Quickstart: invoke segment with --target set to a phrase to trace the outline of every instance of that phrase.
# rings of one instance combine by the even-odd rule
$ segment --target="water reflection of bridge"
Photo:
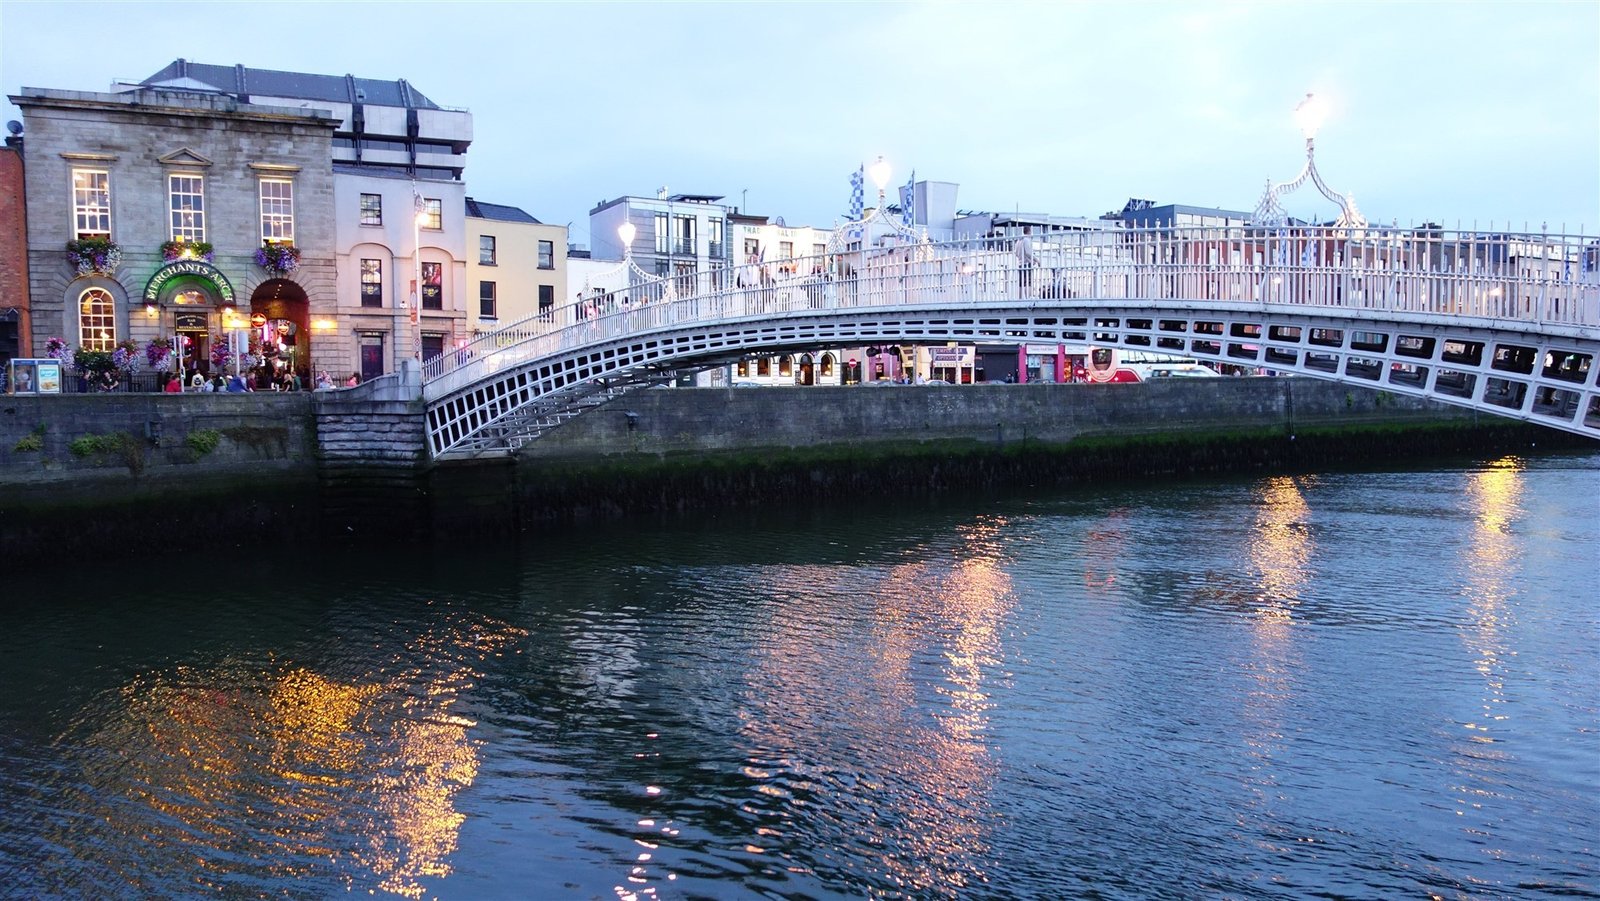
[[[1421,396],[1600,438],[1600,395],[1594,358],[1600,353],[1600,239],[1568,235],[1488,234],[1423,229],[1260,226],[1223,228],[1117,229],[1065,232],[1013,241],[889,242],[875,248],[857,245],[783,266],[746,266],[634,281],[625,288],[509,325],[423,364],[430,451],[436,457],[510,450],[570,418],[636,388],[660,383],[678,371],[705,369],[759,354],[875,344],[1024,343],[1057,342],[1140,349],[1256,366]]]

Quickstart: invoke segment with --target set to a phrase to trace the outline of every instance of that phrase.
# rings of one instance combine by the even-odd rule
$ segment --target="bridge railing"
[[[1572,236],[1465,233],[1425,229],[1237,228],[1105,229],[1036,236],[863,247],[837,253],[648,278],[629,267],[631,283],[509,324],[424,363],[426,394],[438,397],[509,366],[590,344],[671,327],[879,307],[956,305],[1037,300],[1131,300],[1247,303],[1481,318],[1546,325],[1600,328],[1600,239]]]

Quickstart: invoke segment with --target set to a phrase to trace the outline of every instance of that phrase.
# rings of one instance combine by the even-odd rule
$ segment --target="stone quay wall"
[[[983,487],[1045,485],[1099,476],[1315,466],[1512,448],[1592,445],[1586,439],[1423,400],[1306,378],[1251,378],[1117,385],[1039,385],[643,390],[575,419],[509,457],[433,464],[425,454],[423,408],[399,384],[300,394],[98,394],[0,398],[0,570],[39,555],[186,547],[195,535],[232,544],[289,545],[340,537],[432,542],[580,518],[678,512],[722,506]]]

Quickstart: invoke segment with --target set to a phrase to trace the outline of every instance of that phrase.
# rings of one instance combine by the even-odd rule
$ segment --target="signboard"
[[[155,271],[146,285],[143,296],[145,305],[158,303],[162,288],[174,278],[181,276],[193,276],[203,279],[213,285],[216,289],[222,304],[231,306],[234,301],[234,292],[231,284],[223,274],[212,265],[198,260],[178,260],[163,266]]]
[[[974,349],[970,347],[936,347],[929,349],[930,362],[935,365],[951,366],[964,364]]]
[[[175,331],[186,332],[208,332],[208,314],[201,312],[176,312],[175,317]]]
[[[8,394],[19,395],[56,394],[61,392],[61,365],[58,360],[51,358],[18,358],[10,361],[7,365],[6,390]]]
[[[264,327],[267,322],[267,317],[261,313],[257,313],[252,316],[250,321],[252,326],[257,328]]]

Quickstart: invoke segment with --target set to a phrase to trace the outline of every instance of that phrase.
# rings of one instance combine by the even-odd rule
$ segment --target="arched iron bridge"
[[[678,372],[719,366],[755,355],[879,344],[1060,343],[1134,349],[1242,364],[1420,396],[1600,439],[1600,239],[1569,235],[1480,233],[1421,228],[1279,227],[1093,229],[1003,240],[885,241],[884,246],[852,246],[821,256],[651,279],[631,267],[629,286],[516,322],[424,363],[423,386],[430,452],[437,458],[506,452],[626,392],[666,381]]]

